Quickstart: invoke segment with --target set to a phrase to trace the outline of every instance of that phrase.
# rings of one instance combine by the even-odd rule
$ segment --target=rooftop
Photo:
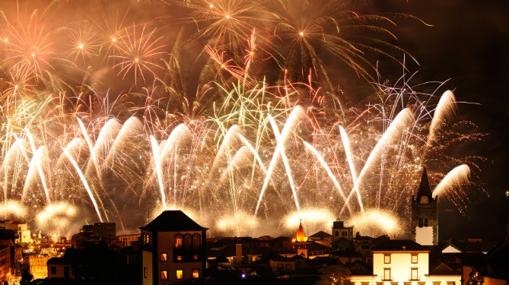
[[[426,247],[421,245],[411,240],[388,240],[386,241],[381,243],[373,247],[372,251],[428,251],[430,250]]]
[[[158,231],[197,231],[206,230],[207,228],[203,227],[198,224],[183,212],[179,210],[166,210],[148,224],[140,228],[141,230]]]

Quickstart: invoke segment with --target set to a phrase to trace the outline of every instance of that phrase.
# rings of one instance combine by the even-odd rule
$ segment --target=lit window
[[[193,255],[193,260],[199,260],[199,256],[197,255]]]
[[[175,243],[174,247],[180,249],[178,248],[182,248],[182,235],[178,234],[180,235],[176,235],[175,238]]]
[[[418,263],[418,254],[412,254],[411,257],[411,263],[414,264]]]
[[[455,285],[455,282],[453,281],[447,281],[447,285]]]
[[[391,262],[391,255],[389,254],[384,254],[384,264],[390,264]]]
[[[441,285],[441,282],[439,281],[433,281],[433,285]]]
[[[161,253],[160,256],[160,261],[165,262],[168,260],[168,256],[167,253]]]
[[[391,280],[391,269],[389,268],[384,268],[384,280]]]
[[[160,279],[163,280],[168,280],[168,274],[167,270],[161,270],[160,273]]]
[[[182,256],[178,255],[180,256],[177,256],[177,261],[182,261],[183,260]]]
[[[420,279],[418,277],[418,269],[416,268],[412,268],[411,271],[411,280],[416,280]]]
[[[150,245],[151,241],[151,239],[150,234],[145,234],[144,237],[144,244],[146,245]]]
[[[144,267],[143,270],[143,274],[145,279],[148,278],[148,272],[147,267]]]
[[[193,269],[192,272],[192,277],[193,279],[197,279],[200,278],[200,269]]]
[[[185,277],[184,276],[183,270],[179,269],[177,270],[176,271],[176,278],[177,280],[181,280]]]

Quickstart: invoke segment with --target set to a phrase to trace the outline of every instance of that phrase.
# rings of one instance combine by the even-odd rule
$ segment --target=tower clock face
[[[427,196],[421,196],[420,199],[420,204],[429,204],[429,197]]]

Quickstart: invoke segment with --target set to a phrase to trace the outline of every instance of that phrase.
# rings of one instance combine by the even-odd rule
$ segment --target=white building
[[[461,272],[457,272],[443,263],[439,263],[435,268],[430,269],[430,260],[428,247],[422,246],[411,240],[390,240],[380,245],[373,248],[373,259],[372,272],[364,275],[351,275],[351,282],[355,285],[461,285]]]

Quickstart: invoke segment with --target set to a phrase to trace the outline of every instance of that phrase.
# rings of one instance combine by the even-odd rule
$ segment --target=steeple
[[[423,167],[420,184],[418,189],[416,199],[418,200],[423,196],[427,196],[431,201],[432,197],[432,194],[431,189],[429,185],[429,182],[426,167]]]
[[[296,232],[294,239],[294,241],[299,243],[302,242],[307,242],[308,238],[305,234],[302,224],[302,220],[301,222],[300,220],[299,227]]]

